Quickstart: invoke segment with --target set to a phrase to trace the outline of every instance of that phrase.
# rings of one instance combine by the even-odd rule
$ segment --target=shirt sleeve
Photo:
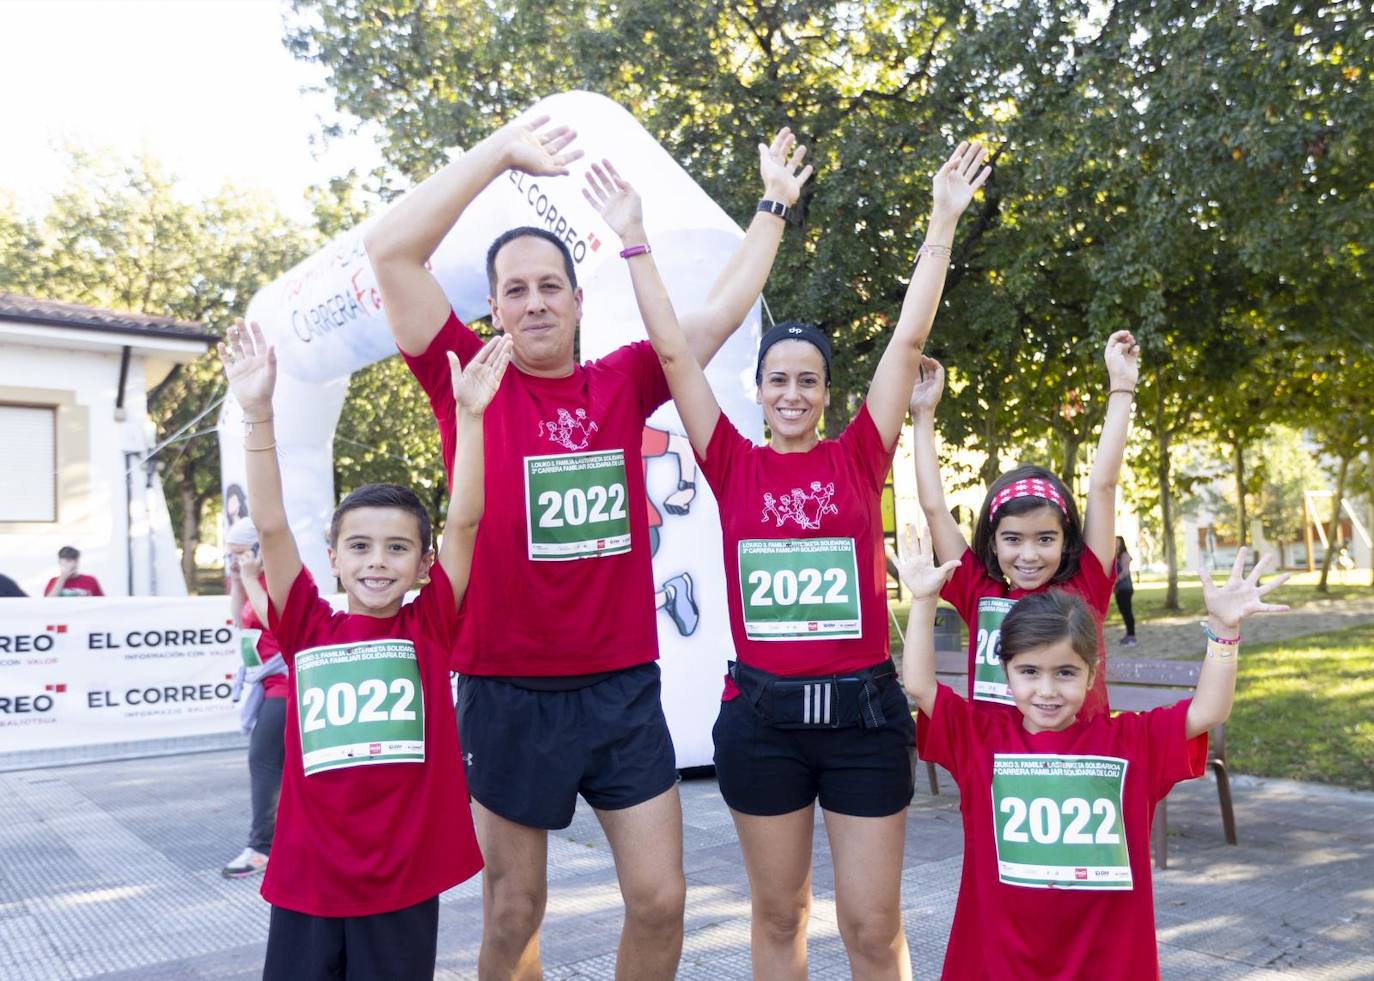
[[[451,468],[456,442],[455,405],[447,353],[453,351],[464,366],[482,348],[482,341],[471,329],[461,322],[454,311],[450,310],[449,317],[424,352],[415,356],[401,352],[404,361],[428,397],[440,434],[442,461],[451,486],[452,480]]]
[[[638,341],[618,348],[590,365],[622,373],[630,377],[640,398],[643,415],[645,419],[669,398],[670,394],[665,375],[657,355],[648,341]]]
[[[967,742],[966,735],[973,731],[974,722],[971,704],[941,682],[938,686],[936,701],[929,716],[922,712],[917,712],[917,748],[920,759],[943,766],[958,780],[960,771],[960,747]]]
[[[1178,782],[1204,776],[1208,757],[1208,733],[1203,733],[1191,739],[1186,737],[1186,718],[1191,699],[1184,699],[1172,705],[1141,713],[1122,713],[1116,720],[1130,719],[1133,758],[1146,761],[1150,797],[1153,802],[1161,801]]]
[[[330,636],[330,622],[336,615],[329,603],[320,595],[316,584],[306,568],[303,567],[290,588],[283,610],[278,611],[269,599],[269,629],[274,636],[286,661],[291,662],[297,652],[319,643]]]
[[[708,444],[705,455],[694,453],[700,467],[718,500],[724,499],[734,461],[741,445],[748,442],[737,430],[722,410]]]
[[[93,576],[91,579],[91,596],[103,596],[105,595],[98,581]]]
[[[849,457],[857,464],[859,472],[867,479],[871,490],[881,493],[891,469],[896,443],[890,449],[884,447],[881,436],[872,419],[865,401],[838,440]]]
[[[972,632],[976,627],[977,619],[977,603],[986,574],[971,548],[966,548],[960,558],[960,564],[951,577],[940,590],[940,598],[952,605]]]
[[[429,574],[429,582],[421,588],[417,597],[411,605],[420,619],[420,624],[426,638],[433,641],[432,648],[442,653],[446,663],[457,637],[460,618],[455,602],[451,582],[441,564],[437,561],[432,564]]]
[[[1115,576],[1103,568],[1095,555],[1085,548],[1080,556],[1078,574],[1073,578],[1077,580],[1081,594],[1092,610],[1104,616],[1109,609],[1114,594],[1115,584]]]

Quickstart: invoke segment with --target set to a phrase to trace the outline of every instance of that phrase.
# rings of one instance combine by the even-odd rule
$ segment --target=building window
[[[55,407],[0,404],[0,459],[3,463],[4,472],[0,479],[0,522],[41,521],[56,521],[56,432],[57,412]]]

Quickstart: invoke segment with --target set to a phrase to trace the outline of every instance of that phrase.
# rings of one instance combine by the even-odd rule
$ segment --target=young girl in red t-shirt
[[[1089,717],[1108,708],[1102,626],[1113,592],[1116,493],[1138,374],[1138,347],[1130,331],[1117,331],[1107,341],[1105,357],[1109,377],[1106,410],[1089,483],[1085,518],[1081,520],[1072,494],[1054,474],[1042,467],[1022,466],[1003,474],[991,485],[978,517],[971,549],[945,501],[934,440],[934,414],[944,388],[944,369],[934,358],[922,358],[921,376],[911,395],[918,494],[936,553],[943,560],[957,560],[957,568],[940,595],[955,608],[969,629],[969,697],[981,705],[999,705],[1010,709],[1013,703],[996,657],[998,632],[1003,618],[1019,598],[1053,587],[1079,595],[1093,612],[1097,627],[1097,669],[1083,712]]]
[[[1018,601],[1001,624],[1000,659],[1017,712],[979,712],[936,678],[932,628],[940,588],[960,563],[956,559],[934,567],[929,540],[916,544],[910,528],[900,572],[913,597],[902,662],[903,685],[918,707],[918,742],[922,757],[946,767],[958,782],[965,840],[961,886],[943,971],[944,978],[1000,978],[1004,977],[1156,979],[1159,975],[1148,843],[1156,805],[1176,783],[1205,773],[1208,732],[1228,719],[1234,697],[1241,622],[1254,613],[1286,610],[1261,599],[1288,577],[1258,584],[1271,555],[1244,577],[1245,549],[1241,549],[1227,581],[1219,586],[1200,569],[1207,612],[1207,650],[1194,697],[1152,711],[1082,716],[1097,670],[1097,619],[1080,598],[1062,590],[1047,590]]]

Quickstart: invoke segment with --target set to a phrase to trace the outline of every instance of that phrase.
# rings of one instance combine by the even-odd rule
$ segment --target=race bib
[[[978,600],[973,679],[973,696],[975,700],[996,702],[1008,705],[1015,705],[998,652],[1002,622],[1014,604],[1014,600],[998,597],[984,597]]]
[[[245,667],[252,668],[260,667],[263,663],[257,648],[257,644],[262,631],[257,629],[247,628],[242,628],[239,633],[240,654]]]
[[[1029,887],[1097,890],[1131,890],[1133,885],[1122,814],[1122,803],[1127,760],[1112,757],[1015,754],[995,754],[992,792],[999,879],[1002,883]]]
[[[556,561],[617,554],[629,551],[631,546],[627,484],[623,450],[604,451],[525,457],[528,558],[538,561]]]
[[[861,613],[854,539],[850,538],[818,538],[810,539],[748,539],[738,542],[738,564],[745,634],[751,640],[767,641],[857,638],[861,636]]]
[[[414,646],[407,640],[387,639],[315,648],[298,653],[295,659],[297,708],[305,776],[351,766],[391,763],[422,763],[425,758],[424,731],[424,700]]]

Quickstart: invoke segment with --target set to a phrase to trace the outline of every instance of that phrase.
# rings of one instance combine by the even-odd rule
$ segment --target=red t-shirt
[[[280,652],[280,648],[274,636],[258,618],[250,602],[245,600],[240,615],[241,628],[260,630],[256,645],[257,652],[263,663]],[[287,674],[276,674],[265,677],[260,681],[264,697],[275,698],[285,698],[289,687],[289,680]],[[266,585],[265,575],[259,575],[259,582],[265,591]]]
[[[1021,717],[1006,689],[1005,673],[995,655],[995,645],[1001,622],[1015,600],[1030,594],[990,575],[971,549],[965,549],[958,567],[939,595],[956,609],[969,629],[968,667],[969,671],[968,696],[982,706],[992,705],[1008,709],[1018,721]],[[1064,582],[1035,590],[1055,588],[1079,595],[1092,612],[1097,625],[1097,670],[1080,715],[1085,721],[1109,708],[1106,680],[1106,655],[1103,625],[1113,594],[1113,579],[1086,549],[1081,555],[1077,572]]]
[[[932,717],[918,714],[919,756],[946,767],[958,782],[965,841],[961,884],[943,971],[943,978],[1073,978],[1156,979],[1159,975],[1150,864],[1150,832],[1156,805],[1177,782],[1203,775],[1207,761],[1207,734],[1186,738],[1187,700],[1145,713],[1100,714],[1060,732],[1028,733],[1018,713],[976,711],[946,685],[940,686]],[[1043,867],[1025,862],[1050,861],[1063,840],[1076,833],[1085,846],[1106,836],[1124,844],[1128,861],[1112,869],[1061,867],[1055,885],[1012,884],[1003,877],[1044,876]],[[1089,881],[1115,872],[1115,889],[1088,888]],[[1073,784],[1065,772],[1094,774],[1095,782]],[[1110,783],[1116,791],[1088,803],[1088,795]],[[1114,769],[1125,773],[1114,782],[1109,775]]]
[[[484,417],[485,509],[478,529],[463,622],[453,652],[452,669],[470,675],[565,676],[616,670],[654,661],[658,656],[644,476],[640,457],[645,419],[669,396],[659,361],[647,341],[620,347],[602,359],[577,366],[567,378],[544,378],[524,374],[512,364]],[[447,352],[453,350],[464,364],[480,350],[482,341],[452,314],[425,353],[405,360],[428,395],[438,424],[449,481],[455,444],[455,411]]]
[[[96,578],[85,574],[79,574],[68,579],[56,596],[68,597],[105,596]],[[46,597],[57,580],[55,576],[48,581],[43,593]]]
[[[875,665],[888,657],[889,638],[880,494],[892,459],[864,405],[840,438],[823,440],[806,453],[783,453],[747,440],[722,412],[700,465],[717,499],[722,529],[728,607],[736,654],[741,662],[771,673],[790,676],[830,674]],[[725,699],[739,694],[727,678]]]
[[[394,911],[431,898],[474,875],[483,866],[472,821],[453,708],[448,661],[459,623],[448,579],[437,561],[418,597],[390,619],[334,612],[304,568],[293,584],[283,611],[270,610],[270,624],[290,669],[285,736],[285,765],[272,855],[261,894],[273,905],[316,916],[355,917]],[[419,707],[423,712],[423,762],[353,763],[391,746],[363,731],[357,753],[336,753],[332,768],[306,775],[303,738],[344,712],[360,719],[370,711],[391,719]],[[326,685],[297,692],[300,659],[320,657],[320,649],[338,645],[364,654],[350,669],[387,662],[373,655],[384,649],[413,648],[413,669],[418,671],[419,691],[402,679],[355,682],[350,688],[347,677],[325,677]],[[385,639],[408,643],[380,645]]]

